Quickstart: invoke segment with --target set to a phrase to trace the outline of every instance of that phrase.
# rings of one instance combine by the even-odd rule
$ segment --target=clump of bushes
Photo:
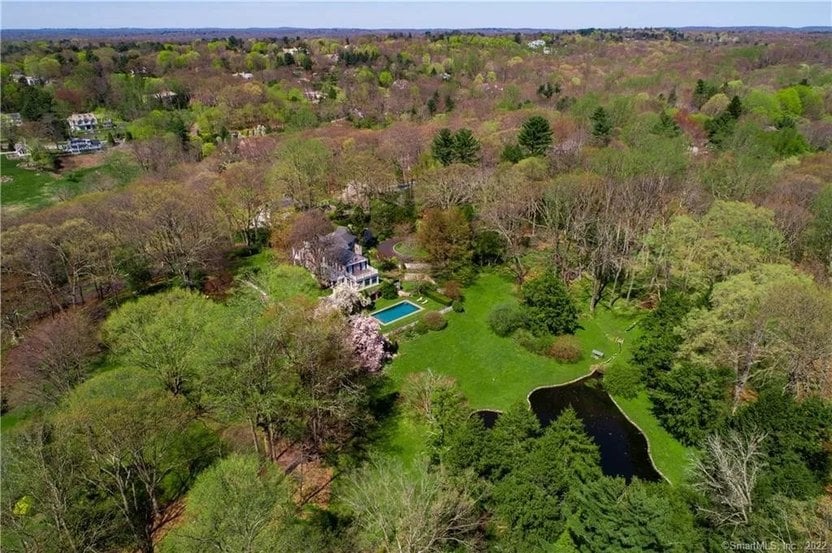
[[[634,398],[643,386],[645,374],[644,369],[638,365],[629,363],[613,363],[604,372],[603,384],[606,389],[611,395],[615,395],[627,398]]]
[[[454,312],[460,313],[464,312],[464,307],[461,301],[455,300],[452,304],[452,308]]]
[[[560,362],[567,363],[574,363],[580,360],[581,356],[581,349],[579,341],[574,336],[566,335],[562,335],[554,338],[546,353],[550,357]]]
[[[398,297],[398,292],[396,287],[394,283],[390,281],[383,281],[379,288],[379,291],[382,298],[387,299],[394,299]]]
[[[489,314],[488,323],[493,332],[499,336],[505,337],[510,335],[517,330],[526,326],[527,319],[525,310],[519,305],[512,303],[504,303],[495,306]]]
[[[526,329],[520,329],[515,332],[514,337],[515,341],[522,347],[527,350],[538,355],[546,355],[552,345],[553,337],[544,335],[537,335]]]
[[[461,286],[459,282],[452,280],[450,280],[445,282],[443,289],[444,295],[454,301],[462,301],[462,290]]]
[[[379,262],[378,267],[380,271],[388,272],[396,270],[398,267],[397,263],[391,259],[384,259]]]
[[[424,314],[421,322],[430,330],[437,331],[444,329],[447,325],[447,321],[444,316],[440,313],[436,311],[432,311]]]

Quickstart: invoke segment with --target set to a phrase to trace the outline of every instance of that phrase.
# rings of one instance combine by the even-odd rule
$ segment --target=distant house
[[[527,46],[532,49],[536,49],[544,47],[546,44],[544,40],[539,39],[535,40],[534,40],[527,43]]]
[[[23,123],[22,117],[20,113],[15,112],[13,113],[8,113],[0,114],[2,118],[3,123],[14,126],[21,126]]]
[[[317,244],[304,243],[301,247],[292,249],[292,258],[295,263],[304,266],[315,274],[328,285],[332,286],[346,282],[360,290],[375,285],[379,283],[379,275],[377,270],[371,266],[368,259],[362,255],[362,250],[355,237],[344,227],[338,227],[334,232],[318,238]]]
[[[98,125],[98,118],[92,113],[78,113],[70,115],[67,119],[71,132],[91,132],[96,130]]]
[[[153,94],[152,93],[151,97],[156,100],[165,100],[173,98],[177,96],[177,93],[170,90],[164,90]]]
[[[74,155],[99,151],[104,147],[101,141],[93,139],[81,138],[71,138],[67,143],[62,146],[61,151]]]
[[[246,80],[250,80],[253,78],[253,74],[249,72],[236,72],[238,73],[233,73],[233,76],[242,78],[242,79]]]
[[[45,81],[39,77],[27,75],[17,72],[10,75],[11,80],[18,82],[22,81],[29,86],[33,86],[45,83]]]

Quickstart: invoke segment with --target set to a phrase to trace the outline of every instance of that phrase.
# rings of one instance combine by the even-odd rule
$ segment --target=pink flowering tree
[[[353,348],[363,368],[370,372],[377,372],[382,368],[383,364],[391,358],[390,347],[390,342],[381,334],[379,322],[375,318],[365,315],[360,314],[350,317],[349,322],[350,331],[349,336],[350,344]]]
[[[346,315],[350,315],[357,312],[369,304],[370,300],[354,286],[347,282],[342,282],[333,287],[331,295],[326,297],[322,298],[320,308],[324,310],[337,310]]]

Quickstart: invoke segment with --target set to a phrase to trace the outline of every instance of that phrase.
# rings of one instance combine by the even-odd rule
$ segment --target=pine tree
[[[598,107],[590,118],[593,124],[592,131],[593,136],[600,142],[605,145],[609,142],[612,129],[612,124],[609,119],[607,112],[603,107]]]
[[[531,330],[537,334],[573,334],[578,326],[578,313],[573,301],[561,280],[551,272],[547,272],[539,277],[526,283],[522,290],[524,303],[528,314]]]
[[[742,103],[737,95],[734,95],[729,104],[726,111],[732,118],[737,119],[742,115],[743,111]]]
[[[553,142],[552,135],[552,131],[548,121],[543,116],[532,116],[524,122],[518,137],[519,144],[532,156],[544,156],[546,152]]]
[[[452,111],[454,109],[455,105],[455,101],[454,101],[452,96],[450,94],[445,96],[444,102],[445,106],[445,112],[448,113]]]
[[[455,150],[456,144],[455,137],[449,128],[442,128],[434,138],[431,149],[433,157],[443,165],[446,166],[454,162],[456,155]]]
[[[480,143],[469,129],[464,128],[457,131],[454,137],[454,146],[455,162],[471,165],[475,165],[479,163],[480,157]]]

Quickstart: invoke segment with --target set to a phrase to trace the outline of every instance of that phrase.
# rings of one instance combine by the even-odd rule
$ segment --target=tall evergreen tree
[[[456,162],[471,165],[475,165],[479,163],[480,159],[480,143],[469,129],[464,128],[457,131],[453,138],[453,148]]]
[[[603,107],[598,107],[593,113],[590,118],[592,122],[592,134],[594,138],[603,144],[607,144],[610,140],[612,129],[612,124],[606,111]]]
[[[743,107],[741,102],[738,96],[734,95],[731,100],[726,110],[727,113],[734,119],[738,119],[742,115],[743,111]]]
[[[431,149],[433,157],[443,165],[446,166],[454,162],[456,142],[453,134],[449,128],[442,128],[434,138]]]
[[[537,334],[544,334],[548,333],[557,335],[574,333],[578,326],[578,315],[577,310],[562,281],[549,270],[543,275],[526,283],[523,289],[523,301],[526,306],[531,330]]]
[[[544,156],[549,147],[553,144],[552,131],[549,122],[543,116],[532,116],[524,122],[518,137],[519,144],[532,156]]]

